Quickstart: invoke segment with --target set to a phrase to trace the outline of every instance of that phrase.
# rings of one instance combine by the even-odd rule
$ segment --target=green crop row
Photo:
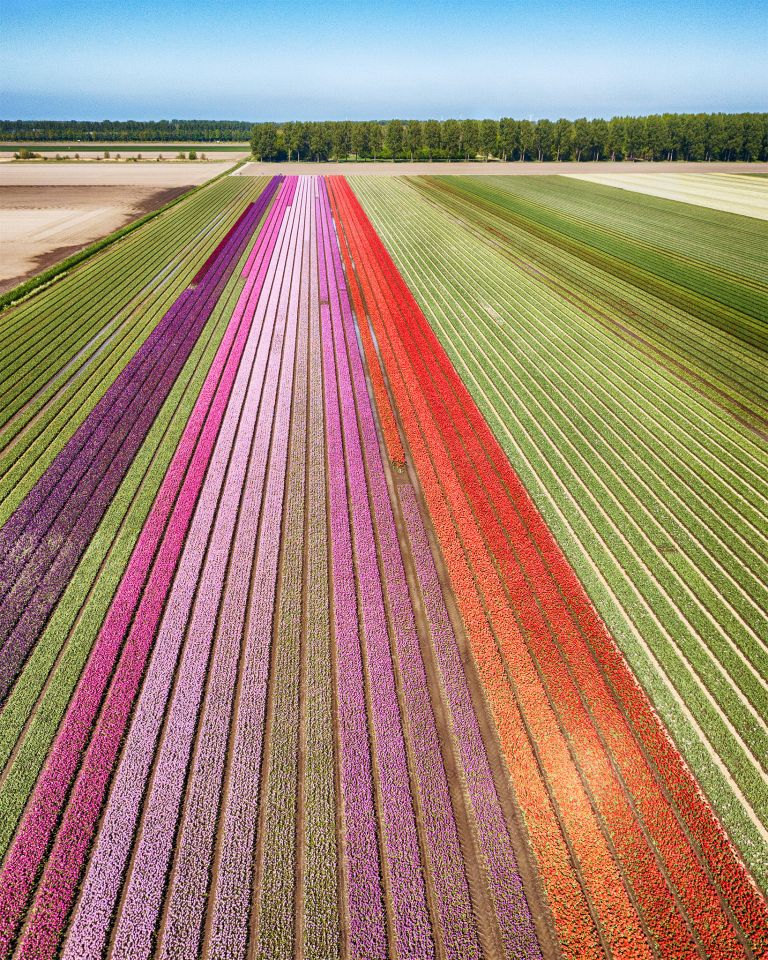
[[[744,275],[744,268],[735,274],[721,262],[707,262],[680,243],[673,249],[648,237],[628,214],[623,225],[604,226],[592,217],[588,207],[581,218],[566,214],[543,199],[532,201],[516,192],[508,185],[502,190],[505,212],[513,218],[518,217],[560,236],[562,244],[570,240],[589,246],[591,255],[605,254],[595,260],[607,270],[615,269],[614,260],[618,261],[618,275],[658,281],[653,285],[676,304],[696,315],[701,315],[713,324],[731,329],[735,336],[764,345],[766,335],[761,323],[768,300],[768,287],[761,269],[765,259],[754,252],[752,245],[760,246],[762,234],[761,221],[720,212],[721,217],[732,217],[733,227],[730,236],[721,236],[717,246],[724,251],[754,261],[754,274]],[[487,202],[487,192],[494,187],[476,179],[463,179],[461,186],[481,202]],[[701,207],[700,218],[715,212]],[[675,201],[665,201],[674,207]]]
[[[87,550],[0,714],[0,768],[4,771],[0,794],[0,857],[5,850],[46,757],[51,744],[134,547],[227,326],[244,281],[236,269]],[[197,258],[202,261],[215,245],[211,237]],[[266,178],[250,181],[255,197]]]
[[[586,312],[564,301],[536,276],[455,223],[454,219],[403,183],[353,180],[355,189],[462,376],[687,759],[763,886],[768,879],[768,867],[759,856],[764,842],[755,821],[768,825],[768,792],[765,779],[765,648],[758,634],[767,609],[764,500],[768,492],[763,445],[756,435],[723,417],[721,411],[601,326]]]
[[[443,180],[421,178],[411,181],[428,198],[448,209],[489,242],[499,244],[499,235],[506,254],[540,276],[566,297],[586,305],[596,319],[624,340],[632,340],[650,355],[658,358],[689,378],[694,386],[742,417],[751,411],[768,418],[768,387],[763,372],[764,359],[761,353],[743,342],[680,310],[641,287],[593,266],[559,245],[528,232],[523,224],[510,223],[504,216],[502,191],[493,194],[494,203],[479,207],[453,178],[449,184]]]
[[[195,273],[211,249],[238,216],[246,202],[257,195],[257,186],[247,178],[229,178],[229,181],[245,181],[245,186],[233,191],[225,180],[211,187],[209,195],[198,195],[188,210],[182,207],[168,213],[171,224],[153,223],[147,227],[147,251],[142,253],[142,232],[136,235],[136,243],[120,245],[103,265],[104,273],[84,269],[67,277],[55,290],[80,305],[81,314],[87,318],[93,295],[104,308],[106,316],[124,313],[124,318],[114,331],[109,328],[109,319],[78,357],[78,368],[56,376],[67,361],[51,360],[47,385],[32,398],[0,434],[0,524],[6,520],[97,403]],[[56,303],[44,305],[40,310],[57,315]],[[156,282],[145,292],[147,277]],[[168,247],[174,252],[168,271]],[[124,253],[127,261],[121,265],[119,253]],[[97,290],[95,295],[88,294],[89,285]],[[137,267],[136,257],[141,257],[142,270]],[[177,246],[177,236],[187,243]],[[93,262],[94,270],[102,259]]]

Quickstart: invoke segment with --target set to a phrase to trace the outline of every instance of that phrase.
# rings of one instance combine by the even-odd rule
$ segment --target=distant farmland
[[[669,188],[687,202],[569,177],[248,176],[248,168],[210,183],[0,315],[0,956],[19,958],[440,958],[762,958],[768,953],[768,511],[768,233],[765,180],[702,175]]]

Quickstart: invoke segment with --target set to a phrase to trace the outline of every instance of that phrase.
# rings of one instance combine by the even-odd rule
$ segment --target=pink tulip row
[[[223,339],[88,662],[3,867],[0,897],[0,944],[8,945],[31,893],[32,884],[54,830],[116,662],[121,657],[99,725],[88,751],[41,881],[19,951],[22,956],[46,956],[53,951],[72,898],[129,710],[132,692],[139,681],[156,617],[149,593],[145,594],[128,644],[126,638],[161,538],[166,535],[152,575],[157,582],[159,570],[170,576],[189,519],[251,324],[241,311],[234,316]],[[277,184],[271,184],[263,198],[265,207]],[[144,635],[139,638],[137,624]]]
[[[204,592],[197,590],[202,576],[215,585],[224,559],[219,541],[213,550],[208,549],[216,523],[231,527],[233,506],[242,491],[244,463],[264,392],[266,410],[270,409],[269,391],[275,397],[275,343],[271,317],[263,299],[272,288],[278,260],[272,259],[263,275],[263,287],[250,289],[252,309],[257,306],[253,332],[244,354],[175,577],[111,795],[64,953],[67,957],[100,955],[108,934],[112,911],[122,888],[124,875],[164,716],[168,714],[167,725],[156,763],[164,776],[154,775],[145,815],[116,941],[132,956],[142,955],[151,945],[154,913],[167,869],[169,842],[168,826],[174,827],[176,818],[164,815],[163,803],[173,803],[189,757],[190,729],[196,718],[210,643]],[[279,237],[285,233],[285,224],[271,221]]]

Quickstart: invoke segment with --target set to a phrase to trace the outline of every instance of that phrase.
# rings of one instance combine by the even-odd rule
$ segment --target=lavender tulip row
[[[349,580],[355,568],[359,589],[363,668],[367,676],[367,697],[359,700],[355,707],[364,714],[368,700],[371,716],[370,738],[374,748],[383,818],[385,869],[391,891],[394,933],[398,954],[429,958],[434,953],[414,807],[411,793],[407,760],[389,641],[382,584],[378,566],[376,542],[372,522],[361,442],[344,339],[344,317],[351,323],[351,312],[326,189],[323,181],[319,198],[321,233],[325,256],[321,261],[321,287],[327,281],[330,300],[330,320],[342,423],[350,517],[354,541],[355,567],[345,572]],[[331,475],[342,464],[331,461]]]
[[[89,867],[64,953],[68,957],[99,957],[108,936],[112,911],[122,888],[140,809],[164,715],[169,714],[157,761],[164,777],[154,777],[119,926],[115,935],[116,949],[128,956],[141,956],[151,949],[155,918],[168,865],[176,818],[170,815],[183,785],[202,689],[202,682],[208,663],[214,622],[204,589],[197,589],[202,580],[215,589],[227,560],[227,530],[231,534],[241,496],[258,494],[252,487],[243,495],[243,489],[259,471],[244,476],[250,446],[259,422],[271,425],[272,407],[275,401],[283,335],[273,324],[269,304],[280,259],[279,255],[269,263],[257,312],[265,314],[264,333],[250,342],[244,356],[166,608],[98,840]],[[200,925],[192,910],[181,936],[194,936]],[[205,890],[191,891],[204,911]],[[282,223],[276,245],[280,250],[286,231]],[[246,605],[241,602],[235,611],[242,616]]]
[[[348,304],[343,302],[344,333],[362,434],[385,586],[392,615],[397,661],[403,689],[410,741],[412,746],[426,842],[446,955],[457,960],[468,960],[481,956],[459,838],[444,765],[440,750],[437,728],[430,701],[426,676],[391,503],[375,426],[373,410],[365,379],[361,354]]]
[[[365,957],[376,960],[387,956],[384,902],[377,832],[372,770],[354,574],[354,560],[344,459],[344,444],[339,408],[339,393],[336,376],[326,251],[329,244],[319,229],[320,256],[319,260],[321,331],[324,376],[330,529],[332,565],[333,629],[336,647],[337,695],[337,726],[340,744],[339,762],[344,824],[343,853],[345,908],[349,932],[348,953],[354,960]],[[318,199],[318,220],[323,223],[322,231],[327,235],[327,221]]]
[[[444,601],[426,533],[413,488],[409,484],[400,486],[399,495],[413,555],[445,698],[449,706],[453,736],[461,759],[466,787],[473,809],[476,830],[485,861],[487,875],[507,955],[521,958],[537,958],[541,955],[529,907],[523,889],[514,853],[465,675],[456,639]]]
[[[0,699],[4,699],[87,545],[175,381],[279,183],[273,180],[259,199],[246,210],[226,244],[197,287],[182,294],[0,532]]]

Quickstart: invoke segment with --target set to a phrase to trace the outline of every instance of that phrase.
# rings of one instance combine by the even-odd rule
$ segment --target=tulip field
[[[486,958],[761,958],[768,955],[768,382],[766,375],[768,233],[764,220],[564,177],[222,176],[0,315],[0,958],[467,960]]]

